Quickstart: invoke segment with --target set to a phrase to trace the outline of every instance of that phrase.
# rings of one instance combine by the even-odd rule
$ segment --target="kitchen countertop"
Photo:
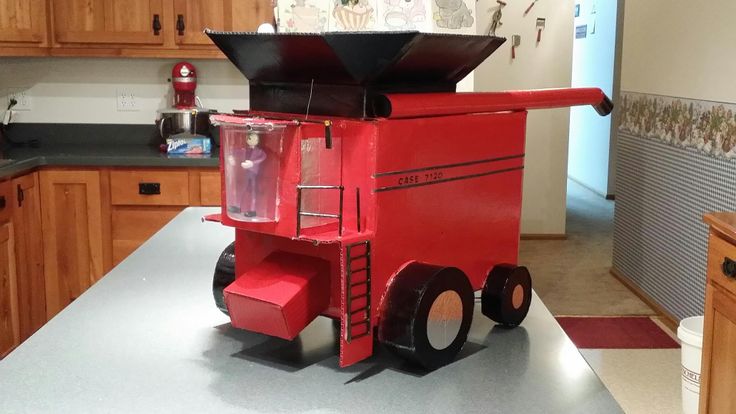
[[[65,145],[57,146],[45,145],[38,148],[15,148],[4,153],[5,160],[0,160],[0,179],[18,175],[39,167],[48,166],[113,167],[217,167],[219,163],[219,154],[217,147],[212,154],[198,156],[176,155],[169,155],[160,152],[157,147],[142,145],[91,146],[87,145]]]
[[[201,216],[220,210],[213,208],[188,208],[116,268],[0,362],[0,413],[52,413],[106,412],[118,413],[272,413],[400,412],[405,413],[451,412],[518,413],[622,413],[621,409],[535,293],[529,314],[521,326],[510,330],[498,327],[480,314],[478,303],[466,346],[456,362],[432,372],[417,371],[380,348],[372,358],[345,369],[339,369],[335,335],[330,319],[318,317],[293,343],[232,328],[227,317],[216,309],[211,295],[211,275],[220,251],[233,240],[233,230],[214,223],[201,223]]]

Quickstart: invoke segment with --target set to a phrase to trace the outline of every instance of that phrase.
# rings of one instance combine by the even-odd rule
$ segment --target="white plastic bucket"
[[[681,342],[682,386],[682,392],[683,414],[698,414],[701,364],[704,316],[697,316],[683,319],[678,328],[677,335]]]

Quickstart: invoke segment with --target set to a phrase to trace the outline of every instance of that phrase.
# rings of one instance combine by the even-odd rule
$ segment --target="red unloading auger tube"
[[[476,93],[438,93],[416,94],[390,94],[377,96],[373,101],[373,112],[376,117],[383,118],[411,118],[427,116],[460,115],[459,114],[534,110],[586,105],[591,105],[602,116],[607,116],[612,112],[614,104],[600,88],[571,88],[567,89],[553,89]]]

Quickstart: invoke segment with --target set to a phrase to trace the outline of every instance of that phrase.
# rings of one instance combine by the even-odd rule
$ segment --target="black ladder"
[[[348,343],[355,339],[361,338],[370,334],[371,330],[370,305],[371,305],[371,263],[370,240],[363,241],[346,246],[346,300],[347,304],[346,309],[346,340]],[[363,251],[354,256],[354,249],[364,247]],[[352,307],[357,303],[359,304],[357,308]],[[358,263],[357,268],[353,264]],[[357,320],[353,319],[357,316]]]

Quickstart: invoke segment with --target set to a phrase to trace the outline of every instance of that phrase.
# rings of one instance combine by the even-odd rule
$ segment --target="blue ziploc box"
[[[166,140],[167,146],[167,154],[211,154],[211,139],[204,137],[202,138],[169,138]]]

